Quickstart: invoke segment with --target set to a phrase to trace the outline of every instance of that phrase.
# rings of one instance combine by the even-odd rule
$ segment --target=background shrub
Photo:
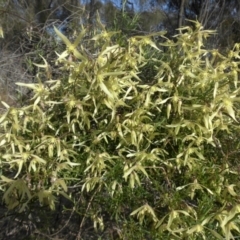
[[[17,83],[32,90],[32,97],[25,106],[19,108],[6,106],[6,111],[0,118],[1,134],[0,138],[1,152],[1,189],[3,193],[3,200],[11,211],[33,213],[37,205],[55,210],[60,196],[69,200],[69,211],[76,212],[80,217],[79,230],[77,234],[80,240],[84,227],[90,219],[96,230],[104,231],[104,224],[110,226],[112,221],[115,225],[105,233],[108,238],[131,239],[155,238],[160,239],[212,239],[232,239],[239,231],[238,167],[237,163],[238,149],[237,137],[239,114],[238,62],[239,48],[238,43],[225,57],[216,50],[205,50],[204,39],[215,32],[204,30],[197,21],[194,28],[186,27],[180,29],[174,40],[166,39],[164,31],[147,36],[133,36],[126,41],[127,46],[117,45],[114,39],[117,32],[108,32],[99,21],[100,30],[87,44],[83,41],[86,30],[82,30],[73,44],[58,29],[54,29],[66,46],[66,50],[58,54],[56,63],[59,73],[56,79],[51,76],[50,65],[42,56],[42,63],[36,65],[42,73],[38,75],[38,83]],[[165,41],[153,42],[156,36]]]

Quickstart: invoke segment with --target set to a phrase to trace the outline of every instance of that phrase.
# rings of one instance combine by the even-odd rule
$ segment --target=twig
[[[35,230],[35,233],[39,234],[48,238],[48,239],[52,239],[52,237],[56,236],[58,234],[64,229],[66,228],[70,221],[75,210],[75,207],[73,207],[73,208],[70,215],[68,219],[62,228],[61,228],[56,232],[52,234],[46,234],[42,233],[38,230]],[[77,203],[79,202],[80,198],[79,199]]]
[[[81,240],[81,235],[83,226],[86,219],[86,214],[88,211],[91,205],[94,198],[100,187],[100,185],[96,191],[95,191],[90,200],[86,210],[85,213],[85,214],[80,224],[79,231],[78,230],[77,240]]]

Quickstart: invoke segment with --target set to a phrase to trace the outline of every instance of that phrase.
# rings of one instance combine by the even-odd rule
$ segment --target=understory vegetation
[[[98,18],[98,28],[89,35],[88,29],[82,27],[75,39],[70,40],[55,28],[56,33],[62,43],[57,48],[55,61],[48,62],[44,52],[38,56],[36,83],[17,82],[17,86],[26,89],[27,97],[20,106],[13,106],[2,101],[5,110],[0,117],[0,163],[1,175],[0,186],[3,202],[8,209],[8,214],[17,213],[32,222],[33,229],[29,234],[29,239],[51,239],[73,221],[77,224],[77,231],[68,239],[87,239],[83,232],[86,227],[94,226],[96,239],[233,239],[240,234],[239,163],[239,90],[239,43],[224,55],[215,49],[206,49],[204,43],[216,32],[204,29],[199,22],[191,22],[192,26],[182,27],[173,39],[167,39],[165,31],[145,35],[124,36],[118,31],[107,31]],[[58,218],[57,212],[67,215],[65,225],[55,231],[48,226],[52,220]]]

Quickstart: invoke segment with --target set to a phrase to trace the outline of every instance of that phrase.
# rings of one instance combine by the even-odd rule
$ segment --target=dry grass
[[[24,62],[24,56],[22,53],[21,55],[13,52],[8,51],[3,49],[4,50],[0,50],[0,100],[6,102],[8,105],[13,106],[18,106],[19,104],[19,97],[24,94],[26,90],[18,86],[14,83],[19,82],[31,82],[33,81],[33,77],[29,74],[26,71],[23,66]],[[0,102],[0,111],[2,111],[6,108]]]

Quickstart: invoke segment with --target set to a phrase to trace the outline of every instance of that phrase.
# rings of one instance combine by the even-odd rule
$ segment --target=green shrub
[[[228,56],[223,56],[216,50],[204,50],[204,38],[214,33],[203,29],[197,21],[193,30],[189,27],[182,28],[174,41],[165,39],[163,32],[145,36],[137,36],[129,38],[125,47],[115,44],[113,40],[116,33],[106,31],[103,27],[101,33],[91,38],[93,49],[86,49],[81,41],[85,33],[84,29],[73,44],[56,29],[58,35],[66,45],[66,50],[57,57],[56,64],[64,77],[31,84],[17,83],[32,90],[32,97],[27,105],[21,108],[14,108],[6,105],[7,110],[0,118],[1,134],[0,138],[1,154],[1,188],[4,194],[3,200],[11,210],[25,211],[33,201],[38,201],[41,206],[48,206],[54,210],[58,194],[72,200],[75,205],[75,211],[83,217],[81,227],[87,218],[91,218],[96,229],[103,230],[106,219],[114,219],[119,227],[117,233],[119,239],[142,239],[149,236],[161,239],[230,239],[239,232],[239,216],[240,209],[237,159],[238,155],[238,128],[239,104],[238,71],[239,47],[237,43]],[[37,67],[45,68],[47,78],[49,69],[48,64],[44,58],[44,64]],[[157,36],[166,40],[158,44],[152,40]]]

